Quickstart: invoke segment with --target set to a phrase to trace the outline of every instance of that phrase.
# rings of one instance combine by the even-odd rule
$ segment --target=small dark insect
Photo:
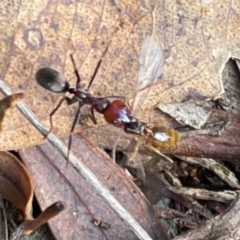
[[[97,219],[93,219],[92,221],[95,226],[102,228],[106,230],[107,230],[111,228],[111,224],[107,223],[108,222],[101,221]]]

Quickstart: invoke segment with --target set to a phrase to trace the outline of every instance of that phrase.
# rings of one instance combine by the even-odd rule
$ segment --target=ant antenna
[[[101,58],[98,62],[98,63],[95,69],[90,81],[89,82],[87,89],[88,91],[91,86],[94,80],[97,73],[102,62],[102,60]]]
[[[93,74],[89,82],[88,86],[86,90],[90,90],[89,89],[91,86],[94,80],[101,65],[103,58],[105,55],[111,43],[111,40],[110,42],[104,51],[101,58],[98,62]],[[77,69],[75,61],[73,57],[73,53],[71,54],[70,55],[71,59],[74,69],[75,74],[77,78],[76,87],[76,88],[80,88],[80,86],[81,78],[79,73]]]
[[[100,67],[102,62],[103,58],[105,55],[111,43],[111,40],[110,42],[104,51],[102,55],[100,60],[99,60],[97,65],[92,76],[90,81],[89,82],[87,89],[88,91],[91,86],[93,82]]]

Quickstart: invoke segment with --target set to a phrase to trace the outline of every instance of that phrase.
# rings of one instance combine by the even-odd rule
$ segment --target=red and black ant
[[[76,88],[70,88],[69,82],[67,80],[61,73],[53,69],[49,68],[42,68],[37,71],[36,75],[36,79],[39,85],[48,90],[52,92],[59,93],[64,93],[68,92],[74,96],[72,98],[66,97],[68,96],[63,97],[55,108],[50,114],[50,128],[49,133],[52,129],[52,117],[59,108],[65,99],[69,105],[78,102],[78,109],[71,128],[71,133],[73,132],[76,124],[80,116],[80,109],[85,105],[91,105],[91,117],[92,121],[96,124],[96,120],[94,114],[94,110],[99,113],[103,115],[107,123],[113,124],[115,126],[119,128],[123,128],[127,132],[134,133],[135,131],[139,131],[142,125],[133,115],[131,111],[124,102],[118,99],[110,102],[109,98],[115,98],[115,96],[107,97],[96,97],[89,92],[89,88],[90,88],[102,63],[102,57],[99,61],[95,69],[87,88],[83,89],[80,85],[81,81],[80,75],[76,67],[75,61],[72,54],[70,55],[74,70],[77,79],[76,84]],[[71,145],[71,137],[70,135],[69,144],[69,149]],[[117,95],[116,98],[120,98]],[[106,49],[104,53],[105,55]]]

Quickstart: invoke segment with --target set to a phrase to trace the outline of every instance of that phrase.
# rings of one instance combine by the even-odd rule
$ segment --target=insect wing
[[[150,85],[156,83],[159,78],[162,74],[163,72],[164,58],[163,53],[160,47],[157,43],[158,42],[154,41],[152,37],[148,36],[143,42],[142,46],[142,50],[139,59],[140,66],[138,74],[136,91],[139,91],[145,88]]]
[[[163,73],[164,59],[163,52],[160,47],[158,43],[150,36],[147,36],[144,40],[142,44],[142,47],[139,59],[140,66],[137,78],[137,82],[135,92],[135,94],[132,105],[132,110],[136,112],[138,105],[141,105],[150,93],[152,88],[158,82],[160,78]]]

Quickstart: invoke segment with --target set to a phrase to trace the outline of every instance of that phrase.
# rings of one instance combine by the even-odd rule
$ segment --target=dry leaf
[[[24,93],[15,93],[15,94],[5,97],[4,98],[0,100],[0,130],[2,130],[2,123],[4,119],[5,119],[7,115],[7,121],[11,121],[11,115],[8,114],[9,110],[13,107],[14,107],[16,103],[22,99],[24,95],[22,94]]]
[[[52,218],[56,216],[62,211],[65,209],[65,203],[60,201],[58,201],[53,204],[45,209],[37,218],[33,219],[25,219],[24,224],[24,233],[25,235],[29,235],[36,229],[42,225],[46,223]]]
[[[111,42],[110,46],[91,90],[103,96],[110,95],[121,95],[129,99],[133,97],[139,69],[139,59],[142,43],[145,37],[152,35],[163,51],[165,58],[165,63],[163,71],[163,81],[154,88],[151,94],[141,106],[143,113],[146,108],[150,108],[159,102],[178,102],[193,96],[199,96],[205,98],[218,96],[223,90],[221,82],[221,72],[225,63],[233,55],[238,58],[238,30],[239,15],[238,10],[239,2],[222,1],[214,2],[208,1],[200,2],[185,2],[168,0],[152,2],[138,0],[130,3],[126,1],[90,2],[84,2],[72,1],[67,4],[63,1],[54,2],[46,1],[23,4],[22,2],[7,3],[2,6],[1,14],[2,18],[0,39],[2,52],[0,62],[1,77],[8,82],[15,91],[22,90],[26,91],[26,102],[31,108],[45,123],[49,125],[47,118],[60,96],[46,91],[37,85],[34,76],[37,70],[41,67],[48,66],[60,71],[68,78],[73,86],[75,85],[75,78],[69,56],[73,51],[84,85],[88,82],[96,65],[107,45]],[[12,120],[6,123],[6,128],[0,139],[2,149],[16,149],[35,144],[42,141],[42,136],[16,111],[12,111]],[[60,135],[68,134],[74,114],[74,106],[70,108],[64,105],[54,118],[54,132]],[[9,141],[9,136],[15,141]]]
[[[214,172],[218,177],[224,181],[230,186],[233,188],[238,189],[240,189],[240,186],[237,178],[233,172],[224,166],[213,159],[199,158],[181,157],[177,157],[185,162],[198,165],[210,170]]]
[[[201,128],[206,122],[211,113],[211,109],[208,109],[208,110],[201,106],[193,102],[186,102],[188,103],[168,104],[160,104],[159,103],[158,108],[165,113],[166,113],[174,118],[179,124],[183,125],[187,125],[192,127],[196,129],[201,129]]]
[[[32,205],[33,192],[34,190],[32,181],[25,166],[13,155],[7,152],[0,152],[1,170],[1,183],[0,187],[1,187],[0,191],[2,196],[9,201],[18,208],[24,213],[24,219],[32,219],[31,211]]]
[[[25,166],[13,155],[7,152],[0,152],[0,158],[1,166],[0,177],[1,181],[0,188],[0,194],[23,212],[24,216],[24,224],[25,228],[24,230],[24,234],[30,234],[34,230],[46,222],[53,217],[57,215],[64,209],[64,205],[61,201],[53,204],[49,207],[35,219],[33,219],[32,214],[32,207],[33,191],[34,189],[32,181]]]
[[[60,216],[55,218],[49,223],[54,236],[58,239],[99,239],[103,238],[112,239],[138,239],[131,230],[108,205],[104,202],[100,196],[96,195],[84,180],[69,164],[66,167],[66,160],[62,158],[60,154],[48,144],[29,148],[19,151],[33,177],[36,184],[36,195],[42,208],[46,207],[49,203],[61,198],[66,202],[67,209]],[[111,193],[134,217],[148,233],[154,239],[168,239],[160,229],[155,219],[154,214],[149,203],[141,192],[127,176],[123,170],[118,166],[104,153],[92,144],[86,139],[81,136],[73,136],[72,149],[74,153],[97,177],[108,189]],[[107,230],[97,227],[92,223],[96,219],[111,224],[111,228]]]
[[[217,240],[228,240],[232,238],[232,234],[234,231],[234,236],[235,240],[240,238],[239,225],[239,218],[235,216],[237,215],[235,214],[239,212],[239,203],[240,205],[239,197],[239,193],[237,197],[233,202],[228,208],[225,212],[220,215],[219,215],[202,225],[198,228],[192,231],[189,231],[182,235],[175,238],[175,240],[193,240],[200,239],[207,240],[212,238],[213,233],[215,233],[215,237],[213,237]],[[230,231],[227,229],[231,229]]]

